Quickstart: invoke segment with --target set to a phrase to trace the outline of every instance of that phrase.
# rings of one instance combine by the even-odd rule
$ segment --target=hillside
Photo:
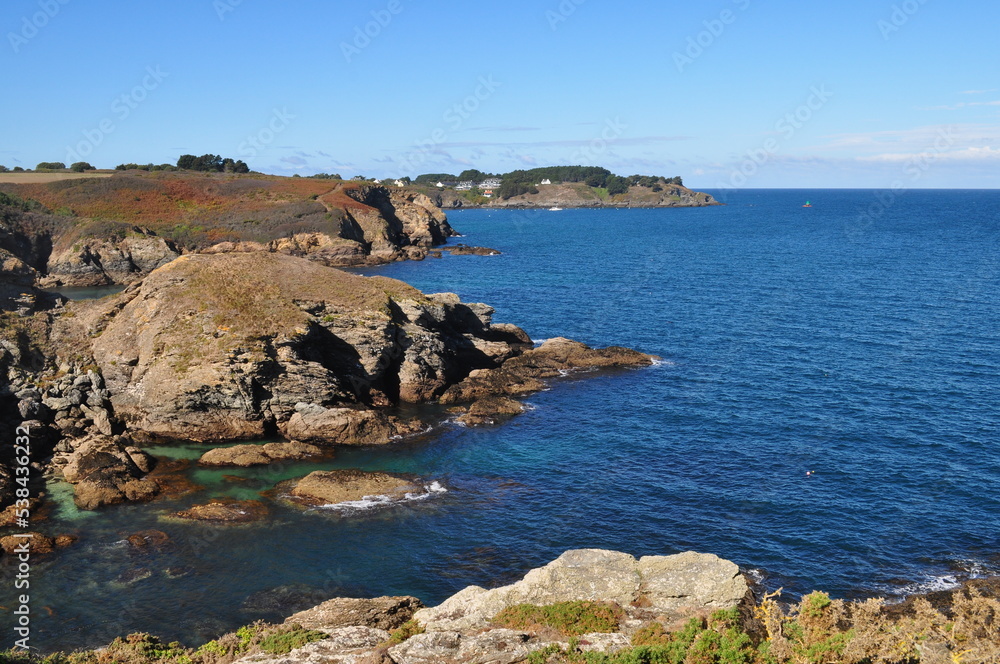
[[[18,181],[11,176],[0,183],[0,214],[7,230],[33,244],[31,265],[45,285],[76,286],[129,283],[179,255],[192,252],[264,251],[303,255],[330,266],[349,266],[379,264],[395,260],[424,258],[429,248],[444,243],[453,233],[445,217],[429,198],[413,191],[383,188],[372,183],[281,177],[252,174],[126,171],[103,177]]]
[[[626,194],[609,195],[606,189],[591,187],[583,182],[545,185],[536,188],[539,193],[526,193],[506,199],[485,199],[471,196],[466,192],[425,188],[425,193],[441,209],[475,207],[506,208],[541,208],[560,207],[565,208],[620,207],[698,207],[720,205],[711,195],[694,191],[680,185],[669,185],[656,192],[651,187],[637,186],[629,187]]]

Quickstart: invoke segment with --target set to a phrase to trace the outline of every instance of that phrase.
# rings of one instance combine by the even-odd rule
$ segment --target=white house
[[[455,187],[456,190],[461,191],[468,191],[472,189],[475,185],[475,183],[471,181],[463,181],[458,183]]]
[[[551,180],[546,178],[541,181],[540,185],[550,185],[552,184]]]
[[[441,181],[437,182],[435,186],[438,188],[444,188],[445,185]]]
[[[492,189],[496,189],[500,187],[502,183],[501,178],[492,177],[486,179],[480,184],[480,188],[484,190]]]
[[[406,183],[402,180],[397,179],[394,183],[396,187],[402,187],[406,186]]]

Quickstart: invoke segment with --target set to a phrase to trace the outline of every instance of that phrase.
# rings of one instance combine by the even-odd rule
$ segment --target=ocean
[[[248,471],[191,470],[191,478],[207,489],[184,499],[81,513],[72,506],[66,485],[52,486],[58,505],[45,532],[78,534],[81,541],[57,555],[38,559],[32,568],[33,644],[48,650],[100,645],[135,630],[194,645],[257,619],[278,620],[292,608],[330,597],[412,594],[433,605],[469,584],[508,583],[570,548],[601,547],[643,555],[698,550],[733,560],[768,589],[784,588],[786,599],[817,588],[843,598],[894,596],[950,587],[965,578],[1000,573],[1000,191],[910,191],[886,205],[866,190],[750,190],[728,194],[724,208],[537,211],[467,210],[448,214],[461,242],[498,249],[500,257],[448,256],[360,271],[401,279],[427,292],[449,291],[496,308],[495,321],[521,325],[536,341],[562,335],[594,345],[621,345],[656,354],[662,361],[647,369],[565,377],[527,400],[531,410],[502,426],[472,429],[449,423],[417,439],[382,448],[345,450],[327,462]],[[163,514],[217,494],[253,497],[279,480],[320,469],[350,467],[417,474],[436,489],[429,498],[391,507],[303,512],[275,506],[267,524],[224,528],[162,521]],[[168,533],[171,542],[141,551],[125,543],[125,536],[149,527]],[[0,606],[13,607],[13,561],[0,559]],[[207,446],[187,445],[154,450],[175,457],[197,457]],[[13,615],[0,610],[5,635]]]

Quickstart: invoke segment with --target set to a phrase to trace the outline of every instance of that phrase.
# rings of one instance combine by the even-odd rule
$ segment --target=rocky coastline
[[[538,345],[519,327],[492,321],[493,309],[485,304],[461,302],[455,294],[425,294],[396,280],[353,275],[334,268],[324,240],[302,247],[294,235],[285,246],[222,244],[188,254],[150,233],[98,245],[87,243],[71,261],[61,249],[68,241],[25,231],[25,211],[13,211],[2,233],[5,338],[0,341],[0,409],[31,433],[32,464],[37,476],[60,478],[72,485],[77,507],[86,511],[126,502],[143,502],[189,490],[170,465],[142,451],[150,443],[180,440],[240,446],[210,451],[199,460],[200,465],[246,467],[329,457],[340,446],[386,445],[441,424],[398,414],[401,406],[440,403],[450,418],[470,427],[498,424],[522,412],[521,398],[545,388],[547,380],[576,371],[649,366],[656,358],[623,348],[594,349],[560,337]],[[336,193],[355,202],[343,206],[366,240],[366,256],[381,260],[413,258],[454,234],[443,215],[422,195],[365,185]],[[68,282],[78,284],[121,283],[125,290],[100,300],[72,302],[38,289],[40,285]],[[210,503],[179,518],[238,522],[266,516],[266,511]],[[14,479],[10,458],[0,458],[0,508],[8,524],[14,520]],[[493,250],[462,245],[456,252],[493,256]],[[369,478],[356,490],[373,491],[384,478]],[[256,445],[252,441],[276,438],[287,442]],[[40,488],[32,499],[44,505]]]
[[[996,616],[1000,610],[1000,582],[973,581],[954,591],[914,597],[901,604],[887,604],[881,599],[846,602],[815,591],[794,602],[780,602],[780,592],[766,594],[734,563],[710,554],[693,552],[635,557],[626,553],[596,549],[569,550],[511,584],[488,589],[470,585],[433,608],[412,596],[365,598],[333,597],[301,610],[287,612],[282,624],[253,623],[194,648],[141,633],[124,636],[97,650],[47,656],[45,664],[102,664],[113,661],[134,664],[609,664],[645,663],[830,664],[994,663],[1000,654]],[[154,531],[129,538],[133,546],[144,548],[164,545]],[[30,657],[10,651],[10,661],[33,661]]]

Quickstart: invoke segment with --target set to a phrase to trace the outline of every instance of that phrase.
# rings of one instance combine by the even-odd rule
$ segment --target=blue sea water
[[[206,492],[179,500],[80,514],[66,501],[66,486],[53,487],[63,501],[47,530],[81,535],[73,548],[34,564],[32,585],[37,645],[48,650],[106,643],[111,637],[140,629],[194,645],[258,618],[277,619],[282,609],[243,603],[256,594],[289,584],[324,596],[412,594],[433,605],[468,584],[493,585],[512,580],[574,547],[604,547],[642,555],[698,550],[732,559],[772,588],[785,587],[786,596],[821,588],[838,597],[895,596],[945,586],[964,577],[1000,571],[1000,191],[911,191],[885,208],[870,190],[766,191],[730,193],[726,207],[670,210],[459,211],[449,215],[463,242],[499,249],[501,257],[448,256],[363,271],[402,279],[427,292],[449,291],[496,307],[495,321],[519,324],[537,340],[563,335],[595,345],[624,345],[662,356],[655,368],[564,378],[528,400],[532,410],[501,427],[470,429],[448,424],[417,440],[381,449],[348,450],[324,463],[242,472],[242,483],[205,469],[191,474],[209,493],[253,497],[279,480],[323,468],[353,467],[413,473],[448,489],[424,501],[358,512],[302,512],[274,505],[268,524],[224,529],[165,521],[163,514],[206,498]],[[161,549],[141,552],[124,543],[124,536],[144,528],[162,529],[173,541]],[[12,607],[13,563],[3,559],[0,605]],[[191,446],[157,452],[194,457],[206,448]]]

